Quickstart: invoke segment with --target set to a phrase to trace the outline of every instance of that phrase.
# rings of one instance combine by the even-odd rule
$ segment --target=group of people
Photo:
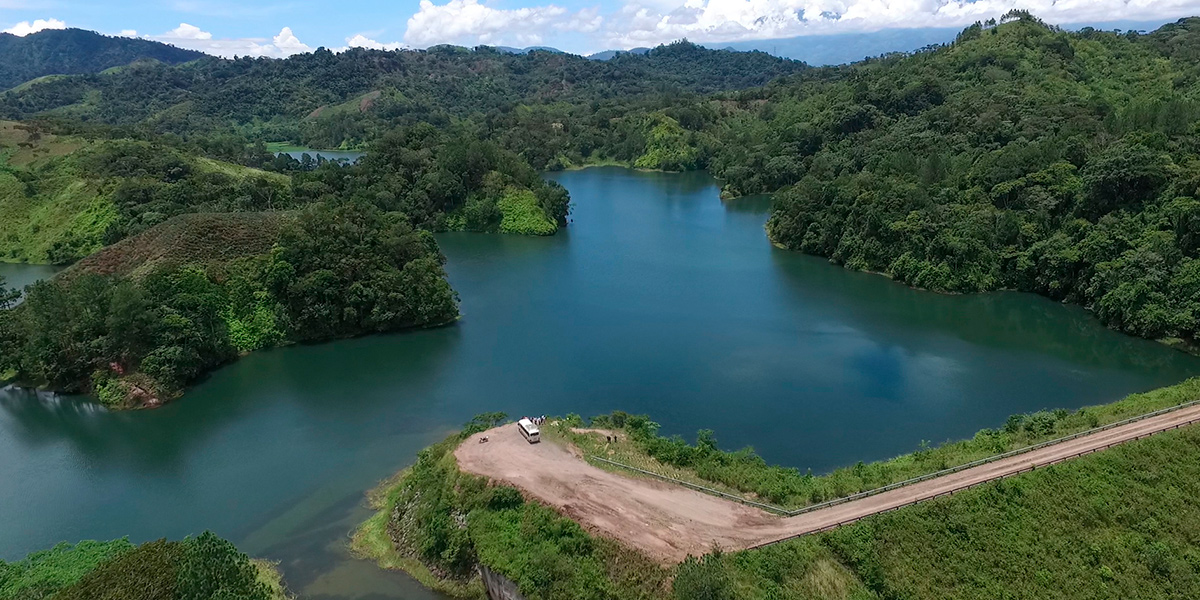
[[[527,419],[535,425],[539,425],[543,424],[546,420],[546,416],[542,415],[541,417],[523,417],[523,419]]]

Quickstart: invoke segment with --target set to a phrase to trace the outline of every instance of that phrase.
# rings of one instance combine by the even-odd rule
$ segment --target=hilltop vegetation
[[[129,140],[91,140],[47,134],[35,127],[4,123],[0,145],[0,260],[67,264],[179,214],[191,212],[221,212],[287,209],[293,206],[290,182],[286,176],[200,158],[160,144]]]
[[[474,50],[442,45],[425,50],[385,51],[355,48],[336,54],[324,49],[283,60],[243,58],[235,60],[208,58],[182,66],[138,65],[118,72],[50,80],[0,97],[0,113],[19,120],[38,115],[66,117],[179,135],[233,131],[250,134],[264,141],[290,140],[312,148],[356,147],[375,139],[390,129],[425,122],[442,128],[464,118],[489,129],[489,121],[511,111],[528,111],[533,106],[586,106],[594,101],[617,107],[632,99],[702,93],[761,85],[778,76],[803,70],[804,64],[754,52],[710,51],[686,42],[658,48],[644,55],[623,55],[605,62],[541,50],[517,55],[482,46]],[[527,139],[521,148],[536,148],[535,139]]]
[[[1199,117],[1194,56],[1200,20],[1186,20],[1146,36],[1094,32],[1065,33],[1018,12],[1005,25],[968,27],[950,47],[909,56],[887,57],[851,67],[837,80],[784,82],[739,97],[739,108],[709,127],[716,141],[708,165],[732,195],[782,187],[767,229],[772,240],[785,247],[828,257],[851,268],[885,273],[909,285],[959,293],[1014,288],[1084,305],[1108,325],[1139,337],[1193,339],[1200,333],[1198,271],[1200,213],[1195,168],[1200,155],[1193,139]]]
[[[0,112],[36,121],[58,150],[38,154],[25,147],[11,154],[0,179],[0,247],[10,259],[69,262],[184,212],[279,211],[350,201],[403,215],[417,229],[551,234],[566,222],[570,202],[564,189],[539,177],[536,171],[605,162],[665,170],[707,169],[722,180],[726,196],[778,191],[767,234],[780,246],[828,257],[850,268],[881,272],[910,285],[953,293],[1016,288],[1083,305],[1112,327],[1135,335],[1190,344],[1200,331],[1200,187],[1193,174],[1200,158],[1196,144],[1200,20],[1185,20],[1148,35],[1061,31],[1017,10],[998,23],[976,23],[946,47],[820,70],[763,55],[708,51],[684,42],[600,62],[543,51],[516,55],[490,49],[434,48],[427,51],[320,51],[283,60],[208,58],[178,66],[140,65],[110,73],[64,77],[8,92],[0,98]],[[367,148],[359,164],[306,163],[266,153],[264,141]]]
[[[231,544],[208,531],[199,536],[178,541],[158,540],[136,546],[124,538],[107,542],[83,541],[76,544],[61,543],[48,550],[36,552],[13,564],[0,561],[0,600],[80,600],[87,599],[194,600],[214,598],[233,600],[284,600],[288,597],[273,567],[267,563],[250,559]]]
[[[204,53],[179,48],[150,40],[105,36],[95,32],[72,28],[59,30],[47,29],[24,36],[0,33],[0,90],[11,88],[37,78],[52,75],[99,73],[110,68],[124,66],[139,61],[153,61],[169,64],[177,64],[204,57]]]
[[[0,328],[6,329],[0,372],[14,371],[20,381],[67,391],[92,391],[103,403],[119,408],[154,406],[179,395],[185,386],[204,373],[247,352],[293,342],[306,342],[449,323],[457,317],[457,298],[445,279],[441,255],[429,232],[414,229],[401,214],[384,212],[371,204],[350,201],[339,203],[316,203],[293,215],[236,213],[179,216],[101,252],[55,278],[32,285],[20,305],[0,311]]]

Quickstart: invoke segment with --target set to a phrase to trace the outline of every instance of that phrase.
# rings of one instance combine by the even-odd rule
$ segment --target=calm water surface
[[[315,160],[319,157],[328,160],[343,160],[349,162],[355,162],[366,153],[356,151],[326,150],[315,150],[305,148],[285,151],[278,154],[285,154],[297,160],[302,160],[304,154],[307,154]]]
[[[311,598],[437,598],[407,578],[346,557],[346,535],[364,516],[362,491],[413,460],[416,452],[480,412],[595,415],[616,409],[650,413],[666,433],[692,436],[698,428],[712,428],[725,448],[752,445],[769,460],[819,472],[860,460],[881,459],[998,424],[1015,412],[1104,402],[1200,374],[1200,359],[1108,331],[1081,310],[1022,294],[946,296],[914,291],[877,276],[848,272],[825,261],[771,248],[762,229],[769,203],[761,198],[722,203],[706,174],[647,174],[618,169],[594,169],[552,175],[571,191],[575,206],[571,226],[550,239],[468,233],[439,235],[453,284],[462,296],[463,319],[454,327],[258,353],[219,371],[178,402],[156,411],[112,414],[85,402],[0,391],[0,558],[13,559],[61,540],[129,536],[136,541],[216,531],[254,555],[280,560],[291,589]]]
[[[62,267],[47,265],[33,265],[17,263],[10,263],[0,262],[0,277],[5,280],[4,287],[22,289],[26,286],[39,280],[47,278],[59,271]]]

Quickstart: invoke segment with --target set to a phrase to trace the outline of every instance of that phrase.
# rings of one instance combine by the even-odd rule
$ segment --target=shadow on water
[[[1092,314],[1081,307],[1061,304],[1033,294],[1007,292],[961,295],[946,295],[917,290],[875,274],[839,271],[840,267],[820,258],[774,248],[771,258],[793,300],[808,310],[829,315],[829,322],[852,323],[858,328],[873,332],[872,337],[891,340],[902,348],[910,342],[931,342],[930,331],[972,344],[1035,355],[1046,355],[1072,364],[1103,369],[1136,370],[1161,373],[1167,381],[1177,381],[1196,371],[1196,358],[1183,352],[1169,351],[1159,343],[1120,334],[1103,326]],[[913,353],[923,350],[919,347],[909,347]]]
[[[97,469],[166,473],[174,472],[195,447],[208,443],[210,436],[231,422],[251,418],[275,402],[302,408],[314,419],[337,419],[339,427],[313,428],[313,435],[357,438],[379,428],[381,409],[403,409],[403,400],[418,402],[435,386],[460,335],[454,325],[442,328],[369,337],[329,344],[291,347],[254,353],[218,371],[186,394],[185,398],[151,412],[110,412],[86,397],[66,396],[10,387],[0,390],[0,408],[11,420],[5,430],[31,449],[68,443],[77,454],[93,458]],[[393,430],[416,432],[425,424],[404,420],[386,425]]]

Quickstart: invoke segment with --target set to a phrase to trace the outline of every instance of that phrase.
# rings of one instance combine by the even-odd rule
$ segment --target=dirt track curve
[[[1074,457],[1200,420],[1200,406],[1192,406],[951,474],[843,504],[792,517],[779,517],[746,505],[650,478],[629,477],[606,471],[585,462],[578,452],[552,443],[528,444],[511,423],[468,438],[455,452],[461,470],[510,484],[554,507],[592,531],[620,541],[664,563],[673,564],[690,555],[703,555],[715,544],[727,550],[736,550],[827,529],[875,514]],[[480,435],[489,436],[489,443],[477,443]]]

